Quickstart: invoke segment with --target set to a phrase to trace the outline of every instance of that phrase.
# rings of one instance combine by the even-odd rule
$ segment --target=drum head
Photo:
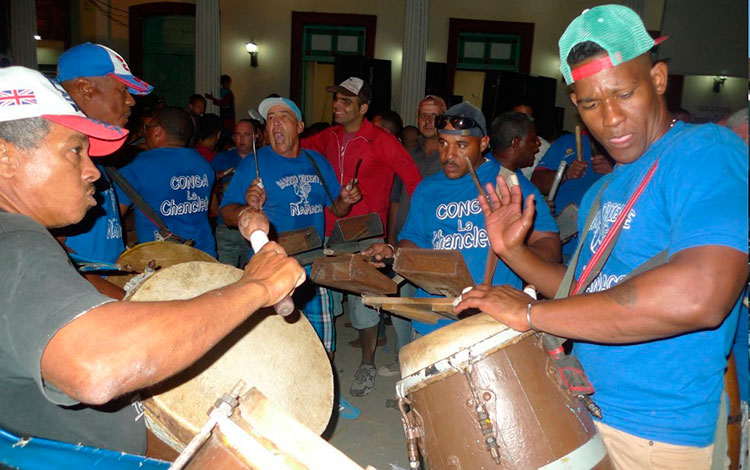
[[[318,434],[323,432],[329,421],[333,405],[333,379],[331,366],[326,353],[312,326],[304,316],[293,314],[293,321],[277,315],[270,309],[263,309],[254,314],[191,367],[144,393],[144,405],[150,419],[166,429],[167,433],[177,441],[177,449],[185,445],[208,419],[207,412],[219,397],[228,392],[242,379],[248,387],[255,386],[282,410]],[[242,270],[224,264],[195,261],[172,266],[155,273],[132,291],[127,301],[155,301],[191,298],[213,289],[230,284],[241,278]]]
[[[157,268],[163,268],[190,261],[218,262],[213,257],[202,251],[187,245],[162,241],[155,241],[137,245],[127,250],[120,255],[116,264],[123,269],[142,272],[151,261],[155,262]],[[120,287],[124,286],[135,274],[129,273],[108,276],[107,280]]]
[[[505,325],[499,322],[488,315],[480,313],[448,325],[432,332],[402,347],[399,354],[399,360],[401,365],[402,377],[407,377],[429,366],[477,343],[510,329]]]

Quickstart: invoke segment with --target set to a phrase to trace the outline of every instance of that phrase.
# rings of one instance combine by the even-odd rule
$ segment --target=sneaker
[[[354,376],[354,380],[350,388],[350,394],[353,396],[360,397],[368,395],[374,388],[375,378],[377,374],[376,367],[373,365],[361,364],[358,368]]]
[[[359,417],[361,413],[359,409],[350,403],[341,396],[338,396],[338,414],[341,418],[345,419],[349,419],[353,420]]]
[[[378,374],[381,376],[387,377],[399,375],[401,374],[399,361],[395,361],[389,364],[381,366],[377,369]]]

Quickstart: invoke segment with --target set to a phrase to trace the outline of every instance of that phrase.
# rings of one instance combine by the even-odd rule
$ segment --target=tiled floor
[[[408,470],[408,461],[406,451],[406,444],[399,411],[392,407],[396,400],[395,386],[400,376],[385,377],[377,376],[374,391],[365,397],[353,397],[348,393],[354,374],[360,363],[361,349],[349,346],[348,342],[358,337],[357,331],[344,325],[349,321],[346,315],[336,318],[337,350],[335,356],[335,365],[342,392],[346,400],[360,409],[361,414],[356,420],[334,419],[325,435],[330,443],[364,468],[369,465],[378,470]],[[387,344],[379,347],[376,353],[376,367],[393,361],[394,355],[395,334],[391,326],[386,327]]]

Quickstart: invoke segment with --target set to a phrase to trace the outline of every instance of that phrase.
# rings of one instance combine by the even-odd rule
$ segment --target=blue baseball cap
[[[61,83],[65,81],[81,77],[110,76],[125,84],[131,94],[145,95],[153,91],[153,86],[134,76],[123,58],[113,50],[103,45],[88,42],[76,46],[64,52],[58,60],[58,73],[56,80]]]
[[[300,110],[296,104],[291,100],[287,98],[283,97],[270,97],[263,100],[258,106],[258,110],[264,120],[267,120],[267,114],[269,109],[274,106],[279,105],[286,107],[292,111],[296,116],[299,121],[302,121],[302,115]]]

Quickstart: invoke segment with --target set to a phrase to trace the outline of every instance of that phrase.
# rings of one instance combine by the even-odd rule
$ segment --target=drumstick
[[[576,125],[575,130],[576,149],[577,153],[577,157],[576,157],[578,161],[582,161],[582,155],[581,134],[581,129],[579,125]]]
[[[550,190],[546,198],[547,201],[553,201],[554,199],[560,183],[562,181],[567,163],[565,160],[562,160],[559,165],[554,179]]]
[[[490,245],[488,252],[483,281],[486,284],[491,284],[496,268],[498,259],[492,250]],[[464,156],[468,165],[470,175],[480,195],[484,195],[490,207],[490,211],[493,211],[492,205],[479,180],[471,162],[468,156]]]
[[[256,176],[256,177],[259,181],[258,185],[261,189],[265,189],[259,172],[259,166],[257,154],[256,149],[255,134],[253,134],[253,141],[252,139],[253,147],[253,153],[255,162]]]
[[[295,310],[295,306],[290,296],[288,295],[273,306],[276,313],[282,316],[288,316]],[[269,240],[266,233],[261,230],[255,230],[250,236],[250,242],[253,249],[256,253],[266,245]]]
[[[358,172],[362,161],[361,157],[357,162],[355,168],[354,174],[352,179],[347,185],[347,190],[351,190],[353,185],[358,183],[357,178]]]
[[[249,240],[254,251],[258,253],[269,241],[267,234],[269,227],[268,220],[262,212],[263,211],[244,209],[238,218],[238,227],[243,236]],[[283,316],[287,316],[293,312],[295,308],[294,304],[290,296],[287,296],[273,306],[276,313]]]
[[[468,165],[468,169],[472,179],[480,195],[484,195],[491,207],[491,203],[480,182],[471,161],[468,156],[465,155],[464,157]]]

